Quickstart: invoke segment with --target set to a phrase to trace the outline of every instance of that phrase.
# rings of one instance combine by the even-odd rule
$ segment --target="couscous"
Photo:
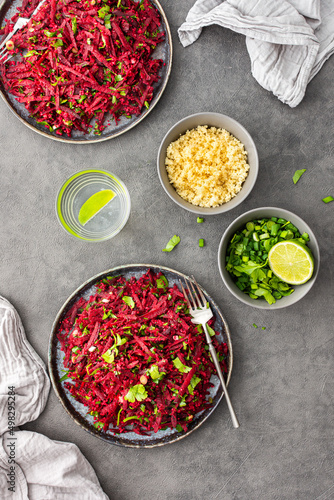
[[[219,128],[204,126],[199,126],[195,129],[189,130],[168,146],[165,163],[168,176],[170,182],[182,198],[194,205],[205,207],[216,207],[231,200],[241,189],[250,168],[247,162],[247,154],[242,143],[227,131]]]

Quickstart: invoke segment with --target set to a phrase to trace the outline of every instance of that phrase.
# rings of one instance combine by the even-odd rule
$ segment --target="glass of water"
[[[111,173],[103,170],[90,169],[78,172],[71,176],[63,185],[58,194],[56,202],[56,212],[60,223],[67,232],[78,238],[88,241],[103,241],[111,238],[120,232],[129,218],[131,205],[129,193],[125,185],[118,177]]]

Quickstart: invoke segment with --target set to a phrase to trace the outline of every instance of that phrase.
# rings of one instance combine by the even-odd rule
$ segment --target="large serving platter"
[[[153,98],[148,109],[144,108],[139,116],[133,116],[129,119],[123,115],[117,125],[111,117],[110,121],[110,125],[107,125],[100,135],[94,135],[93,132],[85,134],[79,131],[73,131],[71,137],[64,135],[60,136],[54,132],[50,132],[45,126],[36,122],[29,114],[23,104],[18,102],[13,95],[8,92],[4,87],[0,73],[0,95],[10,109],[20,121],[34,131],[48,138],[58,141],[69,143],[87,144],[105,141],[109,139],[117,137],[131,129],[140,123],[152,110],[159,100],[166,87],[170,75],[172,62],[172,39],[167,17],[158,0],[149,0],[159,13],[161,18],[161,28],[165,33],[165,40],[157,46],[152,56],[155,59],[162,59],[163,63],[159,73],[159,81],[153,84]],[[17,12],[17,8],[21,6],[23,0],[8,0],[0,3],[0,24],[2,27],[5,18],[10,18]]]
[[[140,436],[131,431],[115,435],[108,431],[104,432],[95,428],[93,424],[93,417],[87,414],[87,407],[75,400],[65,386],[65,381],[59,380],[63,377],[64,371],[63,360],[64,354],[61,350],[57,336],[61,329],[60,325],[67,312],[80,297],[87,298],[96,292],[96,283],[108,276],[123,275],[127,280],[133,276],[137,279],[150,269],[155,273],[162,272],[166,277],[170,286],[179,285],[179,279],[191,279],[178,271],[161,266],[146,264],[130,264],[116,267],[103,272],[91,278],[80,286],[65,302],[58,313],[53,325],[49,345],[49,371],[53,387],[61,403],[67,412],[75,421],[79,425],[89,433],[105,441],[116,445],[139,448],[146,448],[163,445],[177,441],[190,434],[206,421],[217,407],[223,396],[222,390],[218,377],[214,375],[210,378],[213,385],[210,393],[213,403],[211,407],[197,414],[189,425],[187,432],[171,429],[161,430],[148,436]],[[227,361],[228,371],[226,378],[226,385],[228,385],[231,375],[233,360],[232,344],[228,325],[220,309],[206,291],[202,289],[211,307],[215,317],[214,329],[219,332],[218,341],[227,343],[229,350]],[[229,418],[227,410],[224,415]]]

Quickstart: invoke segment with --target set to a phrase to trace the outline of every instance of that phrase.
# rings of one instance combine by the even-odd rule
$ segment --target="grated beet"
[[[129,117],[139,115],[144,107],[148,108],[153,96],[153,84],[158,81],[162,61],[151,57],[154,50],[164,39],[159,13],[148,0],[137,1],[129,0],[47,0],[27,25],[13,36],[14,52],[25,55],[18,61],[0,62],[0,68],[5,88],[16,97],[17,101],[23,103],[33,118],[53,132],[70,135],[73,130],[87,132],[94,127],[94,134],[101,134],[105,126],[105,121],[111,114],[117,124],[122,115]],[[19,12],[22,17],[29,17],[36,6],[33,0],[23,4]],[[0,35],[6,35],[12,30],[18,13],[0,30]]]
[[[81,298],[67,313],[61,325],[58,338],[65,354],[64,365],[68,371],[65,385],[74,398],[88,407],[88,412],[94,416],[95,427],[114,432],[122,433],[131,430],[142,435],[168,427],[186,431],[195,414],[211,406],[209,390],[212,386],[210,379],[215,369],[208,352],[203,331],[192,323],[184,296],[176,286],[170,287],[163,273],[155,274],[149,271],[137,280],[133,276],[128,282],[123,276],[109,277],[96,284],[97,292],[87,300]],[[228,349],[226,343],[220,344],[214,336],[213,341],[220,359],[222,371],[227,372],[226,360]],[[213,317],[208,324],[212,327],[214,321]]]

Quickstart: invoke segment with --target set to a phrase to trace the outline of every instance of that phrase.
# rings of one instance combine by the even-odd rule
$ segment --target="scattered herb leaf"
[[[161,275],[156,281],[158,289],[159,288],[161,288],[165,290],[169,286],[167,278],[163,275]]]
[[[135,303],[132,297],[128,296],[123,296],[122,299],[132,310],[135,306]]]
[[[61,382],[67,379],[68,377],[68,373],[65,373],[59,380],[59,382]]]
[[[172,251],[177,244],[179,244],[180,240],[180,237],[176,235],[174,235],[168,242],[166,246],[162,251],[167,252],[168,252]]]
[[[129,401],[130,402],[141,401],[145,400],[148,396],[148,394],[143,384],[138,384],[131,387],[130,387],[128,392],[124,397],[124,399]]]
[[[115,356],[115,352],[110,347],[102,356],[102,357],[108,364],[112,364],[114,361]]]
[[[189,385],[188,386],[188,392],[192,395],[196,386],[201,380],[200,378],[195,375],[194,375],[191,380]]]
[[[148,371],[149,375],[151,376],[152,380],[157,381],[161,380],[165,374],[165,372],[159,372],[159,369],[157,365],[152,365]]]
[[[187,373],[191,371],[191,368],[183,364],[181,361],[177,356],[173,361],[174,366],[182,373]]]
[[[215,336],[215,332],[207,323],[206,325],[207,329],[210,336],[213,337]]]

